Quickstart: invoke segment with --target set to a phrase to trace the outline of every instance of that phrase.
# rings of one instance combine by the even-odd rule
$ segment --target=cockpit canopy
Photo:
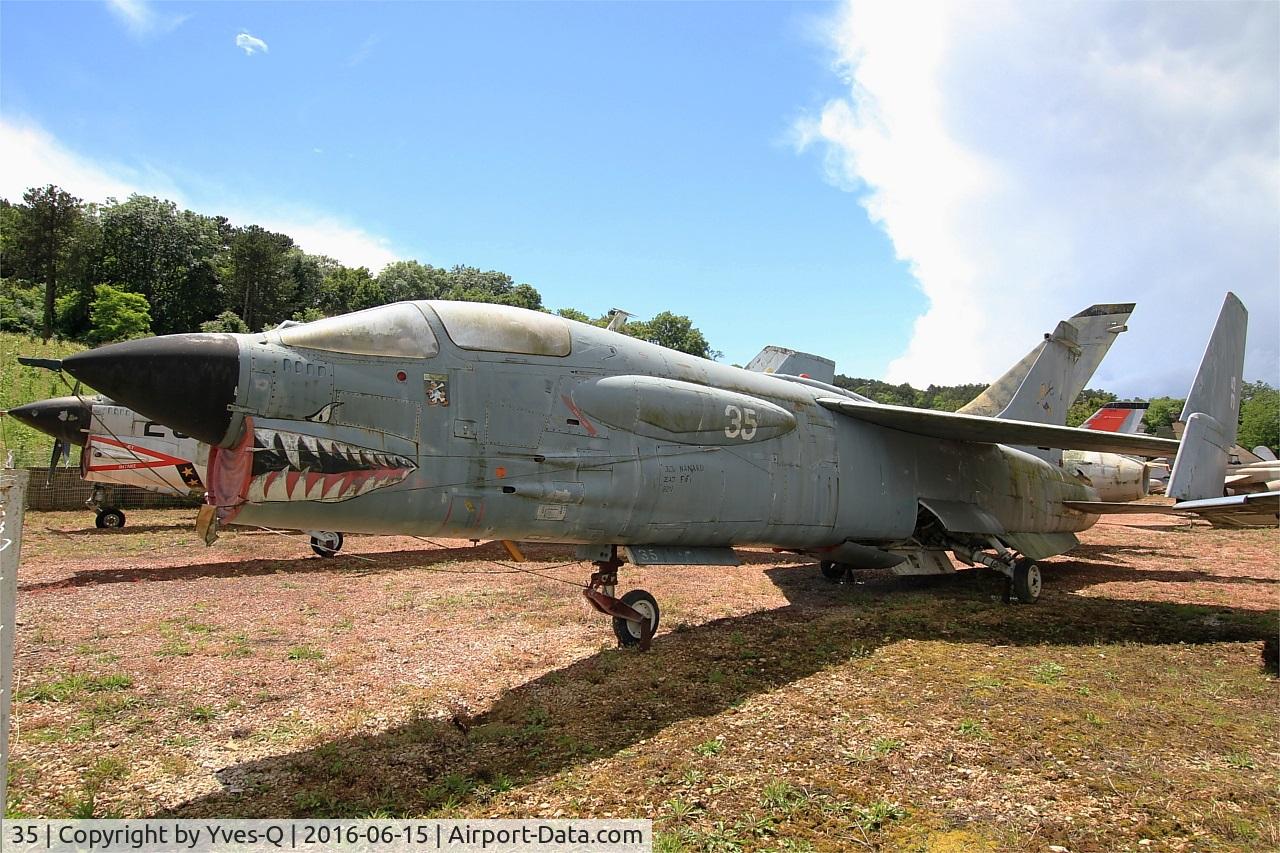
[[[278,343],[293,347],[314,349],[343,354],[411,358],[428,358],[436,355],[439,350],[438,342],[420,307],[411,302],[401,302],[296,325],[284,326],[268,333],[268,338],[276,337]]]
[[[559,316],[503,305],[454,301],[429,301],[396,303],[302,324],[285,324],[267,333],[268,340],[287,346],[351,355],[402,358],[428,358],[439,354],[439,343],[426,319],[428,310],[434,310],[451,341],[458,347],[466,350],[560,357],[569,356],[572,346],[569,322]]]
[[[503,305],[453,301],[434,301],[427,303],[439,316],[449,337],[460,349],[560,357],[569,356],[572,345],[568,321],[555,315]]]

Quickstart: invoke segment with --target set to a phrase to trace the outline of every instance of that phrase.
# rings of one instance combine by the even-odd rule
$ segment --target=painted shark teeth
[[[300,437],[297,433],[285,432],[279,432],[277,435],[292,466],[296,469],[301,470],[302,466],[299,449],[299,443]]]
[[[417,467],[413,459],[396,453],[366,448],[330,438],[278,429],[255,429],[253,466],[245,497],[248,502],[307,501],[337,502],[354,498],[405,480]]]

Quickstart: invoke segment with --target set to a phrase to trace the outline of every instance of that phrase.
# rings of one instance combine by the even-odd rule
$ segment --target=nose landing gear
[[[648,650],[659,623],[660,611],[655,598],[645,590],[639,589],[631,590],[620,598],[615,597],[618,569],[623,565],[615,546],[610,546],[607,559],[599,559],[592,562],[597,569],[591,576],[588,586],[583,591],[583,596],[595,610],[612,618],[613,629],[621,647],[637,646],[642,650]]]
[[[342,547],[344,540],[343,534],[339,532],[319,531],[309,531],[311,548],[320,557],[333,558]]]

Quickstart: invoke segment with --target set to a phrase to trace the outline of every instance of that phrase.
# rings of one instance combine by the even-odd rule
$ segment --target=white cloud
[[[94,163],[68,150],[49,134],[35,125],[0,120],[0,196],[16,201],[31,187],[55,184],[88,201],[100,202],[110,197],[122,199],[135,192],[162,195],[176,199],[176,191],[170,182],[153,171],[133,168],[111,163]]]
[[[244,51],[246,55],[252,55],[256,53],[266,53],[270,51],[266,42],[246,32],[240,32],[235,39],[235,45]]]
[[[306,212],[274,211],[250,211],[241,216],[233,210],[225,215],[236,224],[254,223],[270,230],[286,234],[293,238],[296,244],[308,253],[327,255],[349,266],[366,266],[375,274],[388,264],[402,257],[391,248],[388,240],[330,217]]]
[[[163,14],[157,11],[155,5],[145,0],[106,0],[108,7],[126,26],[135,36],[144,37],[155,33],[172,31],[191,16]]]
[[[990,380],[1008,366],[1057,320],[1093,302],[1138,301],[1130,326],[1091,384],[1130,394],[1183,393],[1196,365],[1225,290],[1235,290],[1251,310],[1247,375],[1276,381],[1280,368],[1280,40],[1280,6],[1273,4],[1086,4],[944,3],[928,7],[854,2],[830,23],[829,34],[850,93],[797,124],[799,144],[823,147],[829,179],[857,193],[870,218],[884,228],[930,301],[903,355],[889,366],[889,381],[942,382]]]
[[[195,200],[160,169],[95,161],[67,148],[38,126],[0,119],[0,196],[17,202],[28,188],[52,183],[87,201],[102,202],[111,197],[123,200],[133,193],[157,195],[199,212],[224,215],[237,224],[254,224],[289,235],[307,252],[328,255],[348,265],[369,267],[375,273],[388,263],[402,257],[391,248],[390,241],[321,211],[308,210],[300,205],[282,205],[277,202],[246,203],[237,197],[204,191]]]

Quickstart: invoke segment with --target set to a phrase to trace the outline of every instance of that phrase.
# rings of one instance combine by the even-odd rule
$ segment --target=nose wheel
[[[610,559],[594,561],[597,570],[591,576],[589,584],[583,591],[583,596],[593,608],[604,615],[612,617],[612,627],[621,647],[637,646],[642,650],[648,650],[659,623],[660,610],[656,599],[647,591],[640,589],[631,590],[620,598],[615,597],[618,569],[622,564],[615,547],[610,549]]]
[[[640,621],[617,616],[612,618],[612,626],[621,646],[640,645],[653,637],[659,623],[660,613],[658,604],[653,596],[643,589],[635,589],[626,593],[620,600],[625,605],[629,607],[642,617]]]
[[[125,515],[120,509],[109,507],[98,511],[95,523],[97,528],[104,529],[116,529],[125,527]]]
[[[310,534],[310,544],[312,549],[318,556],[326,558],[334,557],[342,547],[344,541],[343,534],[339,532],[315,531]]]

